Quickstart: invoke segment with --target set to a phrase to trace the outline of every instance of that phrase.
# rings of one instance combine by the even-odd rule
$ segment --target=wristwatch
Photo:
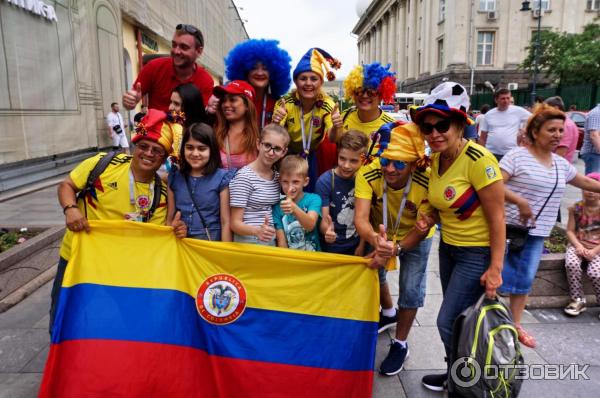
[[[396,254],[394,255],[399,256],[402,250],[402,247],[399,242],[398,244],[397,242],[396,247]]]

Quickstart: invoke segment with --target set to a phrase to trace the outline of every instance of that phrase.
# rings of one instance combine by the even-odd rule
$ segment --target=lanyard
[[[263,98],[262,110],[261,115],[261,126],[260,124],[261,131],[263,127],[264,129],[266,116],[267,96],[266,93]]]
[[[229,169],[233,168],[231,161],[230,148],[229,141],[229,137],[228,135],[226,136],[225,145],[227,161],[227,165],[225,168]]]
[[[402,198],[397,215],[393,228],[393,234],[392,238],[395,243],[395,236],[399,228],[400,224],[401,216],[403,212],[406,203],[406,199],[411,187],[412,179],[412,174],[410,174],[407,182],[405,186]],[[388,229],[388,212],[387,189],[387,184],[384,178],[383,185],[383,221],[386,232]]]
[[[144,209],[150,208],[153,200],[154,185],[154,181],[151,182],[149,188],[148,196],[146,197],[147,201],[145,205],[143,203],[139,203],[144,197],[144,195],[139,195],[136,199],[135,194],[135,180],[133,174],[131,170],[129,170],[129,184],[130,204],[135,206],[136,210],[139,208],[140,210],[140,214],[142,217],[144,222],[148,221],[149,212]]]
[[[310,121],[309,119],[310,127],[308,137],[306,137],[305,132],[304,112],[301,104],[300,106],[301,120],[301,134],[303,149],[303,156],[307,158],[309,153],[313,131],[313,121],[315,110],[314,105],[311,113]]]

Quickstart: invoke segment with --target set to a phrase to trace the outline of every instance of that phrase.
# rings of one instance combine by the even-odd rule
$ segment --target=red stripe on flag
[[[163,344],[108,340],[72,340],[51,346],[39,394],[39,398],[54,397],[68,398],[120,396],[135,397],[312,397],[320,396],[335,397],[370,397],[372,392],[373,371],[347,371],[288,365],[210,356],[206,352],[192,348]]]

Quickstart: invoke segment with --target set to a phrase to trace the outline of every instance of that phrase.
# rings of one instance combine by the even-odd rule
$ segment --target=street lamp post
[[[537,95],[536,91],[537,87],[538,61],[539,57],[540,39],[541,26],[542,12],[542,0],[538,0],[538,22],[536,34],[536,40],[534,50],[534,64],[533,77],[531,97],[531,105],[533,106],[535,103]],[[531,11],[530,5],[530,1],[523,1],[521,11]]]

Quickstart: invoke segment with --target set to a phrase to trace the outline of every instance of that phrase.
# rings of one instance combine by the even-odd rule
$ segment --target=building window
[[[531,8],[534,10],[538,10],[540,6],[540,4],[539,2],[541,1],[542,10],[546,11],[550,9],[550,0],[533,0],[532,3]]]
[[[477,45],[477,65],[492,65],[492,60],[494,44],[494,40],[495,32],[478,32]]]
[[[438,54],[437,63],[437,70],[440,71],[443,69],[444,65],[444,41],[443,39],[439,39],[437,43],[438,43],[438,47],[437,56]]]
[[[587,10],[592,11],[598,11],[600,8],[600,0],[587,0]]]
[[[479,11],[495,11],[496,9],[496,0],[480,0],[479,4]]]
[[[439,0],[439,22],[441,22],[445,20],[445,0]]]

